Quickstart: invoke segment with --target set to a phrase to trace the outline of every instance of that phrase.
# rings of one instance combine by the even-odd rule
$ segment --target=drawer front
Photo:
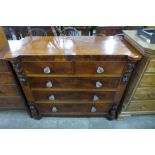
[[[26,109],[24,105],[23,101],[21,97],[17,96],[18,97],[0,97],[0,109]]]
[[[59,91],[61,92],[53,91],[34,91],[32,92],[35,99],[35,101],[46,101],[53,102],[57,101],[57,102],[61,101],[59,102],[66,101],[83,101],[81,100],[88,101],[95,101],[93,102],[99,101],[103,101],[108,100],[112,101],[114,97],[115,92],[109,92],[111,91],[107,92],[68,92],[64,91],[66,92]]]
[[[155,60],[151,60],[146,70],[146,72],[154,72],[155,74]]]
[[[118,61],[112,62],[104,61],[93,61],[83,62],[79,61],[74,63],[70,62],[39,62],[35,61],[37,62],[23,62],[23,67],[26,74],[45,74],[49,75],[56,74],[95,74],[99,75],[104,74],[117,74],[122,75],[123,71],[127,64],[127,62],[122,62]]]
[[[151,88],[138,88],[136,91],[134,98],[136,100],[155,100],[155,88],[151,87],[153,88],[149,87]]]
[[[48,74],[46,75],[55,74],[73,74],[73,66],[71,62],[24,62],[22,63],[25,73],[28,74]]]
[[[5,61],[1,60],[0,61],[0,72],[10,72],[10,71]]]
[[[140,83],[140,86],[151,86],[149,87],[154,86],[155,86],[155,73],[154,75],[150,74],[145,74],[142,79]]]
[[[103,114],[108,112],[111,106],[111,104],[95,104],[97,105],[93,104],[92,105],[90,104],[80,104],[82,105],[76,104],[55,104],[49,103],[51,104],[47,104],[41,103],[43,104],[36,104],[36,106],[39,112],[42,113],[47,114],[45,113],[49,114],[64,113],[70,114],[68,113],[74,114],[75,112],[75,114],[79,113],[80,114],[85,113],[83,114],[87,113],[92,114],[99,113],[103,113]]]
[[[54,88],[74,88],[74,89],[78,88],[82,89],[82,88],[86,89],[87,88],[93,89],[98,88],[96,89],[103,88],[117,88],[118,84],[119,84],[120,78],[112,78],[108,77],[96,78],[67,78],[69,77],[59,78],[60,77],[54,78],[43,77],[39,78],[40,77],[36,78],[29,78],[30,84],[32,88]]]
[[[15,82],[12,74],[10,73],[4,72],[6,73],[0,73],[0,84],[15,84]]]
[[[148,100],[146,101],[140,100],[142,101],[132,101],[129,106],[127,110],[128,111],[155,111],[155,100],[149,101]]]
[[[127,62],[121,62],[117,61],[113,62],[103,61],[105,62],[100,61],[102,62],[97,61],[93,61],[91,62],[75,62],[76,69],[76,73],[79,74],[117,74],[122,75],[123,72],[125,67],[127,64]]]
[[[19,96],[19,91],[18,93],[17,86],[15,85],[0,85],[0,96]]]

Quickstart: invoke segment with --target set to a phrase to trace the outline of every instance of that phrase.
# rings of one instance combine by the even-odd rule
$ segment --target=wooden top
[[[23,55],[33,56],[34,55],[125,55],[134,60],[139,60],[141,57],[140,53],[138,52],[122,38],[114,36],[109,37],[97,36],[69,36],[65,37],[61,36],[57,37],[53,36],[48,36],[44,37],[27,37],[23,39],[14,41],[9,41],[9,43],[10,49],[5,51],[5,53],[3,57],[3,59],[9,59]]]
[[[8,48],[8,42],[6,38],[5,34],[2,27],[0,27],[0,51],[6,48],[7,46]]]
[[[141,36],[137,35],[137,31],[133,30],[124,30],[123,32],[126,40],[130,43],[142,53],[140,54],[147,55],[155,55],[155,44],[151,44],[149,43],[149,39],[146,38],[140,35]]]

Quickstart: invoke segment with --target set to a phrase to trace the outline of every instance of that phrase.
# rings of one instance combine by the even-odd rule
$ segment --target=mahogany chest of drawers
[[[20,83],[23,92],[26,97],[28,106],[31,113],[34,118],[38,119],[42,116],[105,116],[111,119],[116,119],[118,108],[131,74],[138,60],[140,60],[141,56],[136,50],[121,38],[115,37],[86,37],[82,36],[80,37],[40,37],[26,38],[17,42],[10,42],[10,50],[5,55],[4,59],[8,60],[12,66]],[[18,48],[15,50],[15,44],[18,44]]]
[[[155,114],[155,44],[149,44],[144,38],[140,38],[136,35],[136,31],[124,31],[125,37],[128,42],[138,50],[143,56],[143,58],[138,62],[137,66],[134,71],[131,78],[131,83],[130,81],[128,87],[126,90],[123,100],[122,99],[123,105],[119,117],[123,117],[132,115],[143,114]]]

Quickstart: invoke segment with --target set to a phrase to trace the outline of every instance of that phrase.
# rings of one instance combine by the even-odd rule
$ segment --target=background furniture
[[[120,34],[123,34],[122,30],[136,30],[139,28],[136,26],[99,26],[101,27],[96,26],[93,28],[93,31],[92,35],[101,35],[112,36]]]
[[[18,109],[22,110],[26,110],[26,108],[23,100],[21,96],[20,91],[18,87],[17,83],[9,65],[7,62],[7,61],[1,59],[3,56],[5,52],[5,50],[9,48],[8,45],[8,43],[4,33],[2,27],[0,27],[0,110],[8,110],[13,109],[17,110]]]
[[[132,115],[143,114],[155,114],[155,44],[149,44],[147,39],[142,36],[138,36],[136,31],[124,31],[125,39],[140,52],[143,56],[142,60],[139,62],[132,76],[127,89],[125,93],[124,97],[122,101],[123,102],[123,106],[121,110],[120,109],[121,112],[119,116],[120,118],[123,117]]]
[[[73,27],[72,28],[72,29],[76,29],[78,31],[78,35],[83,36],[101,35],[102,36],[111,36],[119,34],[122,34],[122,30],[135,30],[139,28],[140,27],[132,26],[99,26],[101,27],[95,26],[52,26],[54,29],[55,27],[55,30],[59,29],[61,31],[65,28]],[[4,26],[4,29],[8,40],[18,40],[25,37],[30,35],[30,30],[33,29],[42,29],[47,35],[48,36],[53,36],[55,35],[52,30],[51,28],[51,26],[20,26]],[[57,32],[58,37],[60,34],[60,32],[59,31],[55,31]],[[41,36],[43,36],[42,33]]]

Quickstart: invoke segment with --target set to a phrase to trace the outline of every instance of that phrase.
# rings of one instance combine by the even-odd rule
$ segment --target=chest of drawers
[[[8,49],[8,43],[4,33],[2,27],[0,27],[0,110],[15,110],[13,109],[18,110],[24,110],[26,109],[24,103],[24,102],[20,94],[20,90],[19,90],[15,79],[11,69],[7,61],[1,59],[5,53],[4,51],[7,47]]]
[[[114,37],[71,37],[67,38],[61,37],[36,37],[32,38],[25,38],[25,40],[21,41],[21,49],[13,51],[13,49],[6,54],[5,57],[12,65],[26,97],[29,108],[33,117],[37,119],[41,118],[41,116],[105,116],[111,119],[115,119],[117,114],[117,110],[120,105],[120,102],[131,74],[137,61],[142,57],[136,52],[136,50],[120,38]]]
[[[137,65],[131,78],[131,82],[130,82],[128,87],[126,90],[123,100],[122,100],[124,105],[121,111],[120,116],[121,117],[140,114],[155,114],[155,45],[153,44],[149,44],[140,38],[137,37],[135,31],[125,31],[125,37],[128,41],[133,46],[139,50],[139,52],[144,56],[141,60]]]

